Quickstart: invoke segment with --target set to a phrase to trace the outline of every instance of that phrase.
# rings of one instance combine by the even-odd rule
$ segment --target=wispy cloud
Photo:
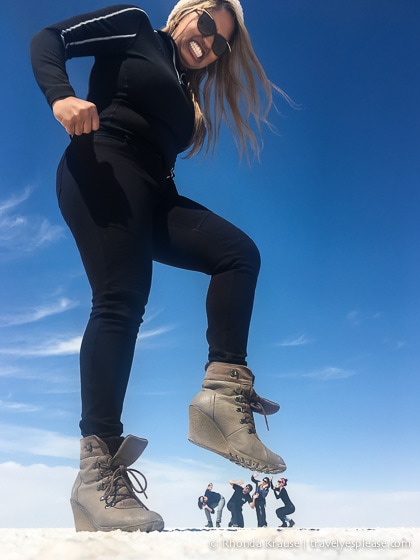
[[[0,348],[0,355],[19,357],[41,357],[74,355],[79,353],[82,340],[82,335],[75,336],[51,338],[39,344],[28,344],[28,343],[11,346]],[[171,330],[173,327],[163,327],[161,328],[145,331],[139,336],[139,340],[149,340],[154,339]]]
[[[41,409],[38,406],[25,403],[14,402],[7,400],[0,400],[0,411],[9,412],[24,413],[37,412]]]
[[[353,326],[357,326],[358,325],[362,322],[361,315],[360,311],[356,310],[353,310],[346,314],[346,320],[352,324]]]
[[[383,316],[379,311],[371,315],[363,313],[359,310],[355,309],[347,313],[346,318],[347,322],[349,322],[354,327],[358,326],[367,321],[375,321],[381,318]]]
[[[0,200],[0,216],[6,213],[28,199],[32,191],[28,186],[21,194],[14,194],[6,200]]]
[[[31,195],[31,189],[27,188],[20,194],[14,195],[5,200],[0,200],[0,253],[15,255],[33,251],[44,246],[55,242],[64,235],[64,228],[61,226],[52,225],[47,218],[37,215],[26,216],[17,208],[24,203]]]
[[[140,331],[138,338],[139,340],[143,340],[158,337],[174,329],[170,326],[166,326],[168,327],[163,327],[154,329],[146,330],[144,329]]]
[[[335,367],[327,367],[322,369],[307,373],[303,375],[303,377],[317,379],[323,381],[335,380],[340,379],[345,379],[354,376],[356,373],[353,371]]]
[[[277,375],[276,377],[294,379],[299,379],[306,378],[313,379],[321,381],[331,381],[335,380],[346,379],[355,375],[356,375],[356,371],[335,367],[327,367],[309,372],[296,372],[282,373]]]
[[[39,346],[36,345],[30,346],[23,344],[19,346],[4,348],[0,348],[0,354],[12,356],[31,357],[42,357],[77,354],[80,350],[82,336],[75,336],[68,339],[52,339]]]
[[[11,377],[15,376],[20,373],[20,369],[14,366],[1,366],[0,369],[0,378],[3,377]]]
[[[402,340],[394,340],[387,337],[383,339],[383,344],[393,351],[397,351],[402,349],[402,348],[406,347],[407,343],[406,341]]]
[[[0,424],[0,448],[3,454],[20,454],[24,453],[29,455],[55,457],[75,459],[78,457],[79,449],[78,437],[65,436],[53,431],[38,429],[26,426],[20,426],[8,424]]]
[[[49,304],[24,311],[15,312],[17,313],[0,315],[0,327],[7,327],[27,324],[39,321],[47,317],[63,313],[72,308],[76,307],[79,303],[66,298],[61,298],[57,301]]]
[[[82,339],[82,336],[77,336],[71,338],[67,340],[53,340],[48,343],[43,347],[36,349],[32,349],[32,356],[49,356],[66,355],[70,355],[79,353]]]
[[[309,339],[303,334],[299,335],[300,336],[285,339],[276,344],[278,345],[276,346],[284,347],[288,347],[301,346],[309,344],[313,341]]]

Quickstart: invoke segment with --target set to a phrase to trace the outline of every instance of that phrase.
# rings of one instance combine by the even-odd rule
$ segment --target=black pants
[[[236,526],[242,528],[244,527],[244,521],[242,509],[242,504],[237,504],[233,502],[228,502],[227,507],[227,508],[231,513],[231,517],[230,526]]]
[[[122,434],[121,414],[138,332],[149,296],[153,261],[207,274],[210,278],[206,304],[208,322],[207,337],[209,348],[208,360],[242,364],[246,364],[246,349],[255,289],[260,263],[259,253],[253,241],[237,228],[200,205],[179,195],[161,156],[127,140],[92,134],[73,138],[60,163],[57,174],[57,193],[61,211],[76,241],[92,290],[92,310],[83,339],[80,357],[82,404],[81,435],[115,436]],[[188,297],[180,291],[180,297]]]
[[[295,512],[295,506],[292,504],[276,509],[276,514],[279,519],[284,522],[287,515],[289,515]]]
[[[262,527],[267,526],[266,513],[266,500],[260,498],[255,500],[255,508],[257,517],[257,521],[258,527]]]

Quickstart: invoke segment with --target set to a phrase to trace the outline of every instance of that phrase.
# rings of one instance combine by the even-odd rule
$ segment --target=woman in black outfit
[[[153,29],[145,12],[133,5],[117,5],[67,19],[43,29],[32,39],[31,56],[35,76],[56,118],[72,138],[57,171],[57,193],[60,209],[75,239],[92,289],[92,309],[83,339],[80,355],[82,408],[81,421],[81,469],[74,486],[71,501],[77,530],[162,530],[163,521],[159,514],[149,511],[134,492],[134,486],[143,493],[145,482],[132,485],[126,469],[140,456],[148,441],[130,435],[124,438],[121,416],[136,340],[149,295],[153,261],[208,274],[210,281],[206,302],[209,352],[203,391],[197,394],[190,406],[189,440],[245,467],[266,472],[281,472],[286,468],[283,459],[265,447],[256,434],[252,412],[272,414],[279,406],[259,396],[253,388],[254,374],[246,367],[247,339],[260,260],[258,249],[247,235],[200,204],[179,195],[173,179],[176,155],[189,148],[191,156],[215,143],[221,120],[228,119],[240,151],[258,151],[258,140],[248,125],[249,116],[258,124],[266,120],[260,101],[262,91],[270,108],[272,87],[253,51],[239,0],[182,0],[175,5],[162,32]],[[66,61],[71,57],[95,56],[87,100],[77,98],[66,73]]]
[[[281,527],[293,527],[295,523],[293,519],[286,517],[295,512],[295,507],[290,499],[287,491],[284,486],[287,486],[287,478],[281,478],[278,482],[277,486],[273,488],[276,499],[282,499],[284,506],[276,509],[276,514],[278,518],[282,521]]]
[[[257,518],[257,527],[267,527],[266,512],[266,499],[272,484],[268,477],[264,477],[261,482],[257,478],[258,474],[256,472],[251,478],[252,482],[256,485],[255,496],[256,496],[255,503],[255,507]]]

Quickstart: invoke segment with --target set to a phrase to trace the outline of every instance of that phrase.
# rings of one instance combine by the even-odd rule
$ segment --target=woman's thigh
[[[258,249],[248,235],[232,224],[203,206],[185,197],[177,196],[172,199],[170,203],[162,206],[155,217],[153,251],[154,260],[176,267],[202,272],[211,275],[232,268],[234,262],[239,266],[245,265],[254,269],[257,274],[260,264]]]
[[[132,159],[126,145],[117,140],[110,145],[101,141],[93,143],[91,138],[83,138],[70,145],[60,164],[57,176],[57,192],[61,211],[73,234],[94,293],[99,293],[110,288],[136,291],[140,290],[145,294],[149,292],[152,261],[152,237],[154,208],[160,198],[154,180],[138,165]]]

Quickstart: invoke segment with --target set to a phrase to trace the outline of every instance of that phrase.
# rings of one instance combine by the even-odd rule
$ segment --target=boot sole
[[[231,446],[222,433],[211,419],[199,409],[193,405],[189,406],[189,414],[190,426],[188,439],[191,443],[220,455],[234,463],[244,468],[257,472],[272,474],[282,473],[287,469],[284,463],[275,467],[262,464],[251,457],[240,453],[232,446]],[[192,432],[191,426],[195,426],[194,435]]]
[[[159,519],[151,522],[146,522],[142,525],[137,524],[132,526],[120,527],[122,526],[110,527],[103,527],[96,525],[86,509],[73,499],[70,499],[75,525],[76,532],[88,531],[93,532],[99,531],[104,532],[110,532],[115,530],[119,530],[127,532],[132,532],[139,531],[143,532],[162,531],[164,527],[164,521]]]

